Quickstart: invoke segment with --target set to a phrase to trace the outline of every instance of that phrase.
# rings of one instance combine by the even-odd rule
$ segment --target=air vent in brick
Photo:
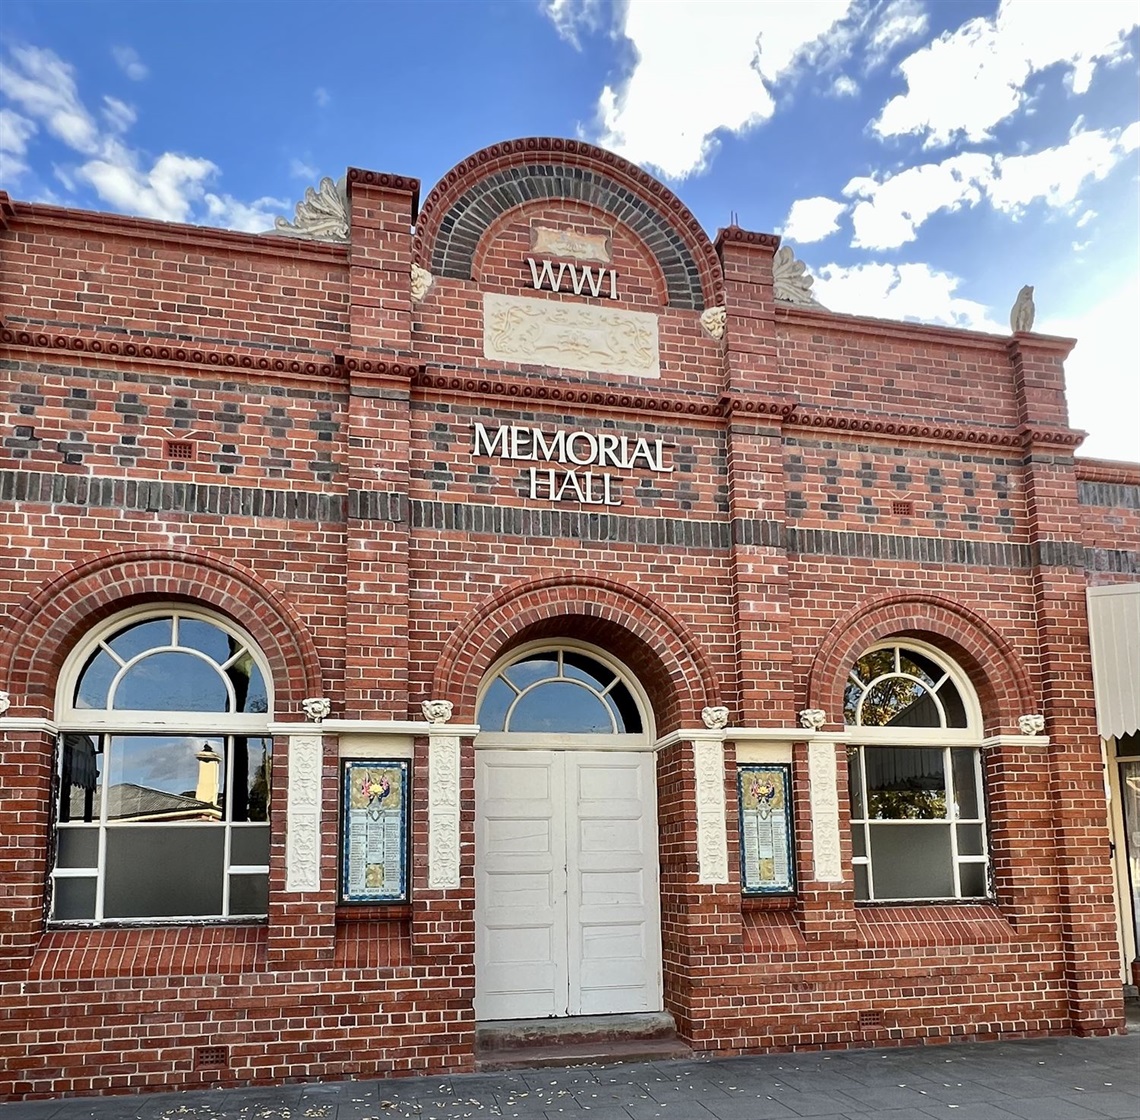
[[[882,1026],[883,1014],[881,1010],[866,1010],[859,1013],[859,1026],[863,1028]]]
[[[897,500],[891,502],[891,513],[896,516],[907,517],[913,516],[914,512],[914,502],[910,500]]]
[[[194,446],[192,442],[188,441],[182,441],[168,440],[166,443],[166,452],[167,458],[174,460],[192,460],[194,457]]]
[[[207,1046],[195,1048],[195,1069],[220,1068],[225,1067],[229,1065],[228,1046]]]

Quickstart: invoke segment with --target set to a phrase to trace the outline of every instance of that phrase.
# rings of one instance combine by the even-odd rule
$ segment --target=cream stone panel
[[[286,837],[286,891],[296,893],[320,890],[320,822],[322,787],[322,748],[320,736],[290,736],[289,741],[289,778],[287,796]]]
[[[791,742],[785,744],[775,743],[737,743],[736,756],[738,764],[790,763],[793,761],[793,754]]]
[[[825,882],[841,882],[843,878],[840,844],[837,769],[834,744],[826,742],[814,742],[808,744],[808,763],[813,831],[812,835],[814,879]]]
[[[460,763],[460,738],[453,734],[431,734],[429,741],[429,775],[428,798],[429,850],[428,885],[430,889],[445,890],[458,888],[460,884],[460,792],[459,785]]]
[[[563,302],[557,300],[488,293],[484,294],[484,354],[487,359],[550,366],[630,377],[659,378],[660,368],[657,316],[652,314]]]
[[[697,823],[699,882],[703,884],[720,884],[729,882],[728,869],[726,805],[724,791],[724,751],[722,743],[713,741],[696,741],[693,746]]]

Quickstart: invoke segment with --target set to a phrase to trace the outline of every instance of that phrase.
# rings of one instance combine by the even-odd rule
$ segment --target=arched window
[[[267,910],[272,741],[267,729],[273,702],[265,660],[250,638],[228,621],[190,608],[170,607],[122,614],[87,636],[74,651],[61,678],[57,707],[59,738],[51,919],[87,922],[265,917]]]
[[[933,648],[914,641],[881,643],[864,653],[850,670],[845,691],[845,721],[857,743],[849,748],[849,774],[856,899],[862,901],[938,900],[988,897],[988,857],[980,751],[981,719],[976,697],[963,671]]]
[[[478,707],[477,719],[482,733],[527,734],[534,736],[575,734],[598,736],[643,736],[646,730],[642,704],[620,670],[589,650],[569,648],[537,648],[524,651],[494,669],[484,685]]]

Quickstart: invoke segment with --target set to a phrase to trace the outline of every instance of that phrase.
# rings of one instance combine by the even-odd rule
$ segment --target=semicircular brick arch
[[[0,640],[0,676],[25,710],[51,715],[58,673],[74,645],[94,624],[127,608],[150,601],[179,601],[203,605],[224,614],[248,632],[268,660],[275,688],[275,706],[278,712],[297,712],[301,699],[321,693],[321,672],[315,646],[305,626],[283,598],[246,569],[210,556],[162,550],[135,550],[99,556],[64,573],[48,583],[16,610]]]
[[[715,676],[693,634],[652,600],[618,584],[595,578],[552,576],[505,589],[476,612],[467,623],[454,631],[436,665],[432,695],[454,702],[457,722],[474,722],[478,687],[492,664],[506,652],[528,641],[570,639],[587,642],[614,655],[635,674],[651,699],[659,735],[682,726],[699,726],[702,708],[719,703]]]
[[[509,210],[535,200],[574,199],[598,208],[636,233],[654,255],[664,275],[670,306],[700,311],[723,301],[723,278],[718,256],[699,222],[671,191],[639,168],[611,152],[580,141],[551,138],[530,138],[492,145],[458,164],[432,190],[418,216],[415,239],[415,259],[435,275],[471,280],[474,253],[483,234],[496,219]]]
[[[807,706],[825,710],[831,723],[842,722],[844,688],[850,667],[869,646],[890,638],[918,638],[940,647],[966,671],[980,699],[987,734],[1015,733],[1018,716],[1037,710],[1029,675],[1014,649],[983,619],[958,604],[933,594],[905,593],[885,597],[855,609],[832,626],[815,657],[809,674]]]

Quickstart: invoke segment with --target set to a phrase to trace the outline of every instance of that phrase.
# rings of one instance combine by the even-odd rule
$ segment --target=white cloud
[[[90,183],[102,199],[124,211],[155,219],[182,222],[190,221],[193,204],[205,195],[205,185],[217,172],[217,167],[209,160],[168,153],[161,155],[147,171],[136,167],[136,155],[119,146],[113,144],[108,147],[107,157],[88,161],[77,171],[78,177]]]
[[[133,107],[116,98],[109,96],[104,96],[102,113],[109,126],[117,132],[124,132],[137,121],[137,114]]]
[[[846,204],[826,197],[818,196],[813,198],[796,200],[792,205],[781,232],[786,239],[802,244],[816,242],[824,239],[839,229],[838,218],[848,209]]]
[[[828,92],[837,97],[856,96],[859,92],[860,88],[858,84],[855,80],[844,74],[840,74],[834,80]]]
[[[1097,216],[1097,212],[1090,209],[1085,211],[1075,223],[1075,227],[1079,229],[1083,228]]]
[[[37,129],[35,122],[7,108],[0,108],[0,182],[12,184],[29,168],[24,158],[27,151],[27,143],[35,133]]]
[[[323,87],[317,87],[314,91],[314,100],[319,108],[325,108],[330,104],[332,99],[331,95],[327,89]]]
[[[248,205],[227,194],[218,195],[208,192],[204,197],[210,223],[245,232],[255,233],[264,231],[273,227],[275,217],[290,206],[289,201],[265,196]]]
[[[922,36],[928,29],[928,17],[919,0],[890,0],[882,12],[869,34],[865,55],[866,68],[870,70],[883,64],[893,52],[905,42]]]
[[[601,29],[603,23],[602,0],[541,0],[541,11],[552,23],[559,37],[578,50],[582,49],[581,39],[583,34],[595,33]]]
[[[297,178],[307,182],[314,183],[319,179],[319,169],[312,165],[295,157],[290,160],[289,173],[291,177]]]
[[[1009,333],[990,318],[985,305],[955,295],[960,279],[923,263],[899,264],[868,263],[849,267],[829,263],[814,271],[815,281],[813,292],[823,305],[834,311],[894,320],[905,320],[999,333]]]
[[[792,71],[808,50],[849,12],[853,0],[818,0],[814,3],[705,0],[701,3],[677,2],[664,7],[649,0],[630,0],[625,11],[624,33],[637,51],[637,61],[628,78],[618,86],[606,85],[599,98],[600,143],[638,163],[653,165],[669,178],[679,179],[704,169],[715,147],[715,134],[722,129],[739,134],[771,117],[776,107],[770,88]]]
[[[99,146],[99,129],[94,119],[80,101],[74,77],[74,69],[49,50],[15,45],[10,51],[15,65],[0,67],[0,93],[17,105],[30,117],[41,122],[48,132],[75,150],[85,154],[95,154]]]
[[[874,249],[896,248],[916,239],[919,227],[934,213],[975,206],[986,199],[997,210],[1018,218],[1032,202],[1040,202],[1052,208],[1065,208],[1078,203],[1080,191],[1090,182],[1102,180],[1140,145],[1140,124],[1122,129],[1079,132],[1063,145],[1029,154],[1008,156],[966,152],[943,161],[911,167],[895,175],[858,177],[849,181],[842,193],[858,200],[852,211],[854,234],[853,246]],[[1083,217],[1078,226],[1091,219]]]
[[[149,72],[147,67],[141,60],[136,50],[130,46],[120,45],[112,48],[112,55],[120,70],[130,79],[134,81],[140,81],[146,78]]]
[[[1125,58],[1129,46],[1124,38],[1140,21],[1136,5],[1130,0],[1053,0],[1046,6],[1024,0],[1004,0],[995,17],[973,18],[909,56],[899,65],[908,91],[889,100],[871,127],[881,136],[924,135],[926,147],[946,144],[961,136],[976,143],[990,138],[992,128],[1024,107],[1029,96],[1026,86],[1029,77],[1059,63],[1066,71],[1066,78],[1074,94],[1086,93],[1098,66]]]

